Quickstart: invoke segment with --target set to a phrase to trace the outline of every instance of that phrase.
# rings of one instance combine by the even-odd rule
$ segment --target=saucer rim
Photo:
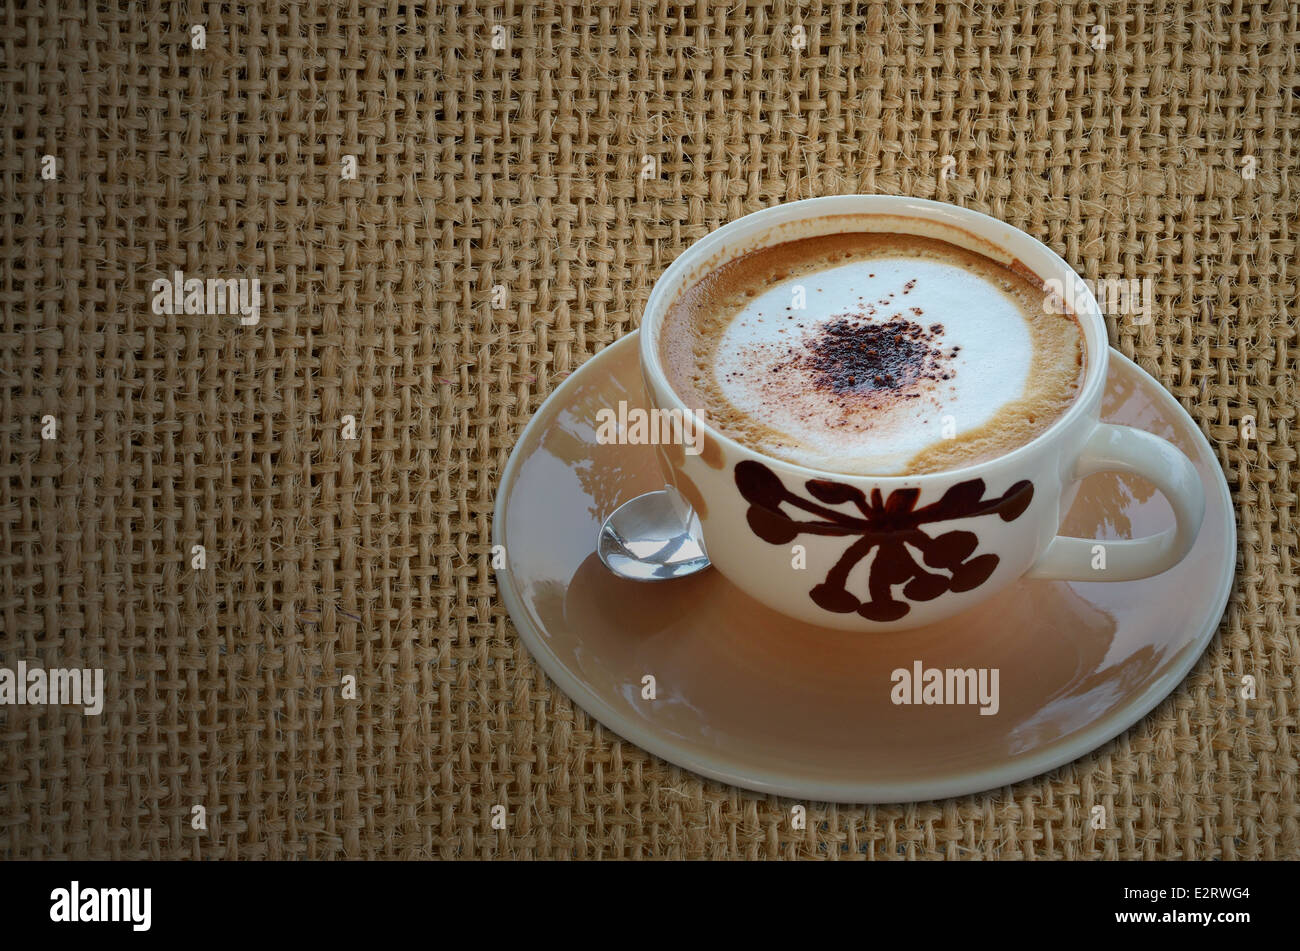
[[[815,780],[729,759],[724,752],[707,758],[619,712],[569,669],[549,647],[546,636],[527,609],[509,565],[495,571],[498,593],[522,642],[549,678],[576,704],[611,731],[667,762],[714,780],[768,795],[850,804],[878,804],[919,802],[971,795],[1005,787],[1055,770],[1099,749],[1141,721],[1178,687],[1202,656],[1223,620],[1236,572],[1237,528],[1231,493],[1214,449],[1198,424],[1164,385],[1115,348],[1108,347],[1110,361],[1119,360],[1146,378],[1158,392],[1158,398],[1188,420],[1201,448],[1213,462],[1214,481],[1228,516],[1225,520],[1225,552],[1217,592],[1199,633],[1183,645],[1178,659],[1137,697],[1068,739],[1049,742],[1033,753],[1008,759],[993,767],[963,771],[937,778],[876,782]],[[634,329],[593,356],[562,381],[537,408],[514,444],[498,485],[491,532],[492,546],[505,545],[506,508],[529,444],[548,417],[547,407],[577,385],[579,379],[598,370],[620,348],[635,347],[641,331]]]

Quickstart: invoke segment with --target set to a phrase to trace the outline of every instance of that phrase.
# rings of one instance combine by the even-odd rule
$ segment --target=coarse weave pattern
[[[104,667],[108,702],[98,717],[69,706],[0,707],[0,856],[47,858],[539,857],[1298,858],[1297,784],[1296,259],[1300,11],[1293,3],[824,3],[444,2],[90,3],[6,0],[1,27],[0,659],[6,666]],[[1045,241],[1086,277],[1152,279],[1155,321],[1111,315],[1111,341],[1172,390],[1214,444],[1233,490],[1241,535],[1232,603],[1208,652],[1180,688],[1134,729],[1078,762],[1012,787],[950,801],[867,808],[808,803],[807,829],[791,829],[791,802],[731,788],[661,762],[601,727],[552,685],[523,648],[495,593],[489,531],[497,481],[523,425],[566,373],[637,325],[653,281],[687,245],[727,221],[776,202],[848,191],[935,197],[990,213]],[[262,319],[153,312],[152,282],[179,269],[188,277],[262,280]],[[1237,698],[1245,675],[1258,681],[1257,699]],[[506,805],[506,829],[493,828],[492,806]]]

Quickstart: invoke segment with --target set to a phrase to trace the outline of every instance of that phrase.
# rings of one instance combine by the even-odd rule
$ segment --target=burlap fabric
[[[157,3],[6,3],[0,25],[3,351],[0,355],[0,646],[4,664],[105,668],[107,704],[99,717],[67,707],[0,707],[0,855],[37,858],[796,857],[837,858],[1293,858],[1300,854],[1297,795],[1296,439],[1297,9],[1293,3],[720,3]],[[688,244],[722,223],[775,202],[847,191],[937,197],[990,213],[1040,237],[1087,277],[1152,279],[1155,321],[1111,316],[1112,341],[1173,391],[1216,446],[1235,496],[1241,539],[1234,595],[1217,637],[1185,683],[1145,721],[1094,754],[1031,782],[957,800],[861,809],[810,802],[807,830],[790,829],[790,802],[726,787],[661,762],[601,727],[552,685],[522,647],[495,594],[488,535],[497,479],[525,422],[565,374],[636,325],[654,279]],[[151,283],[177,270],[202,278],[259,277],[267,290],[261,320],[153,312]],[[1243,705],[1236,693],[1245,674],[1258,678],[1258,698]],[[1087,821],[1096,802],[1114,817],[1101,831]],[[507,805],[507,829],[492,828],[496,804]]]

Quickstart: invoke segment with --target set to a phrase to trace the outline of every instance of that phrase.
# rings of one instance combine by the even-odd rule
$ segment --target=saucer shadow
[[[613,576],[593,553],[573,574],[563,598],[563,623],[549,625],[584,682],[609,685],[601,692],[609,701],[616,693],[627,715],[702,748],[815,772],[834,763],[837,776],[858,772],[873,779],[944,772],[1026,752],[1048,735],[1064,735],[1084,727],[1113,701],[1113,687],[1141,682],[1155,663],[1151,653],[1115,651],[1115,619],[1061,584],[1022,582],[944,624],[885,634],[850,632],[807,625],[778,614],[741,592],[715,569],[674,582],[638,583]],[[926,667],[999,670],[998,710],[995,715],[981,715],[978,706],[894,704],[894,670],[911,670],[916,660]],[[655,677],[655,699],[642,697],[645,676]],[[554,622],[555,603],[545,611]],[[1122,677],[1108,667],[1123,666]]]

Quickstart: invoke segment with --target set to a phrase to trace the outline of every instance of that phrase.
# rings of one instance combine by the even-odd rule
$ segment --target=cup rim
[[[758,224],[779,225],[820,217],[845,216],[915,218],[962,231],[1018,259],[1023,260],[1005,241],[988,235],[989,230],[1005,229],[1005,237],[1032,249],[1060,273],[1044,276],[1039,268],[1030,268],[1041,281],[1056,276],[1082,283],[1076,271],[1047,245],[1015,226],[981,212],[948,203],[905,196],[877,194],[845,194],[810,198],[777,204],[740,217],[710,232],[683,251],[656,280],[643,312],[639,344],[641,369],[653,389],[667,396],[675,408],[694,417],[696,426],[730,450],[761,459],[769,465],[808,479],[906,485],[971,475],[1010,463],[1051,440],[1071,426],[1097,402],[1104,387],[1109,346],[1105,320],[1091,288],[1083,284],[1083,309],[1075,314],[1084,338],[1086,365],[1084,382],[1071,405],[1045,430],[1006,453],[957,468],[922,473],[873,475],[820,469],[782,459],[731,438],[693,411],[669,382],[660,359],[659,339],[671,289],[689,268],[723,248],[728,240]],[[724,257],[712,266],[718,267],[732,258]],[[838,209],[845,203],[859,207]]]

